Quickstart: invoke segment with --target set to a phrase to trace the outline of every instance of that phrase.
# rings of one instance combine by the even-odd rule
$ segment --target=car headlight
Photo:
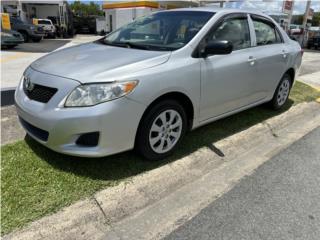
[[[137,85],[139,81],[127,81],[125,82],[106,83],[100,84],[88,84],[79,86],[73,90],[66,100],[65,105],[67,107],[73,107],[92,106],[104,102],[113,100],[124,96],[130,93]]]
[[[31,30],[35,30],[35,26],[30,26],[30,28]]]
[[[13,35],[9,33],[3,32],[1,32],[1,36],[4,37],[12,37]]]

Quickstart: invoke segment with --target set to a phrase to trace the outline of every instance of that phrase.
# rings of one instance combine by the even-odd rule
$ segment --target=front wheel
[[[274,94],[273,98],[270,102],[270,104],[273,109],[277,110],[284,106],[289,96],[292,85],[292,80],[290,75],[289,74],[285,74],[282,78]]]
[[[8,44],[7,49],[12,49],[16,47],[18,45],[9,45]]]
[[[138,131],[137,135],[136,148],[146,159],[155,161],[156,160],[160,160],[172,154],[179,144],[184,136],[186,132],[187,126],[187,117],[184,108],[177,102],[173,100],[165,100],[155,105],[143,118]]]

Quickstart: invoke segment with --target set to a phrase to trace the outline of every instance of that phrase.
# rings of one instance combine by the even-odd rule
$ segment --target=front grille
[[[19,118],[19,119],[22,125],[26,130],[28,132],[39,139],[46,142],[48,140],[49,134],[47,131],[41,129],[34,126],[26,121],[20,117]]]
[[[27,96],[32,100],[44,103],[47,103],[53,96],[57,91],[59,89],[44,86],[36,84],[34,84],[33,88],[29,90],[26,87],[24,83],[24,91]]]

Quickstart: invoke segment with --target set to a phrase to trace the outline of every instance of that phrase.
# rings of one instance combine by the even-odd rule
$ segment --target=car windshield
[[[47,20],[38,20],[38,24],[47,25],[51,25],[51,22]]]
[[[140,18],[129,24],[115,31],[103,38],[101,42],[108,45],[112,45],[121,47],[138,48],[147,50],[170,51],[176,50],[186,45],[199,31],[214,14],[213,12],[191,11],[171,11],[166,12],[160,12],[144,17]]]

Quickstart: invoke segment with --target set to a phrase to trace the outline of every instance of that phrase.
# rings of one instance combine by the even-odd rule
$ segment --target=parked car
[[[43,38],[45,34],[43,28],[40,26],[35,26],[35,25],[23,22],[20,18],[12,17],[10,18],[11,26],[12,30],[14,30],[20,33],[23,37],[25,42],[28,42],[30,39],[35,42],[39,42]]]
[[[97,41],[53,52],[32,63],[26,70],[15,94],[16,107],[22,125],[30,136],[42,144],[55,151],[76,156],[95,157],[106,156],[135,148],[146,158],[152,160],[163,159],[176,150],[186,133],[203,125],[267,102],[274,110],[284,107],[301,64],[302,52],[298,43],[291,40],[275,21],[266,15],[255,11],[234,10],[230,9],[191,8],[158,12],[135,21],[117,30]]]
[[[313,48],[318,49],[320,46],[320,33],[308,39],[307,48],[309,49]]]
[[[51,20],[49,19],[38,19],[38,26],[41,26],[43,29],[45,33],[45,36],[52,37],[50,38],[55,38],[56,36],[56,29]]]
[[[11,30],[7,30],[5,31],[1,31],[1,48],[5,47],[9,49],[16,47],[19,43],[20,44],[24,42],[23,36],[19,33],[15,31]]]
[[[300,25],[292,24],[290,26],[290,35],[301,35],[302,33],[302,27]]]

